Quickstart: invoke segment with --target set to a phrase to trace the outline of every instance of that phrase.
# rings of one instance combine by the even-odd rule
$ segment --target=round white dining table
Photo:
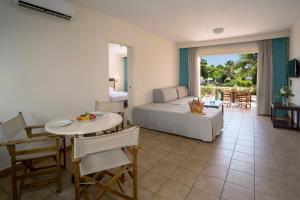
[[[104,113],[102,116],[100,115],[94,120],[86,122],[84,121],[80,121],[76,119],[79,114],[77,115],[68,115],[57,118],[50,121],[45,124],[45,130],[50,133],[58,135],[70,136],[79,135],[89,134],[104,131],[115,127],[122,123],[122,119],[121,115],[114,113]],[[61,127],[54,126],[55,122],[59,121],[61,120],[70,120],[73,122],[70,124],[65,126],[61,126]]]

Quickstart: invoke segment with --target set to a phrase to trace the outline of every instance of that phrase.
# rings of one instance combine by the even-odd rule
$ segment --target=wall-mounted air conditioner
[[[74,5],[71,1],[67,0],[16,0],[17,4],[20,6],[32,9],[49,14],[66,19],[70,20],[74,15],[75,13],[75,9]]]

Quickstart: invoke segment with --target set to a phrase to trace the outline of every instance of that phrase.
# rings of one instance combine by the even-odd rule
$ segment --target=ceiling
[[[178,43],[187,42],[194,42],[246,36],[274,32],[290,29],[295,22],[300,18],[300,0],[74,0],[77,2],[88,7],[94,8],[106,14],[114,17],[153,33],[161,36]],[[212,29],[222,27],[226,30],[221,34],[214,34]]]

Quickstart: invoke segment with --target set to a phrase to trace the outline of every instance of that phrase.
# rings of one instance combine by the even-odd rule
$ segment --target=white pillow
[[[164,103],[177,99],[178,95],[177,94],[176,88],[174,87],[169,87],[171,88],[154,89],[153,92],[153,101],[157,103]]]
[[[184,97],[188,96],[188,89],[184,86],[178,86],[177,88],[176,86],[177,94],[179,99]]]
[[[109,92],[113,92],[114,90],[114,88],[110,87],[109,88]]]

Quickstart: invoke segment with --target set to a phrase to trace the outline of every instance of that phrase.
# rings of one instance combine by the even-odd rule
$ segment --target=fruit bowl
[[[94,114],[88,113],[88,112],[84,114],[77,117],[77,120],[86,122],[95,120],[97,116]]]

